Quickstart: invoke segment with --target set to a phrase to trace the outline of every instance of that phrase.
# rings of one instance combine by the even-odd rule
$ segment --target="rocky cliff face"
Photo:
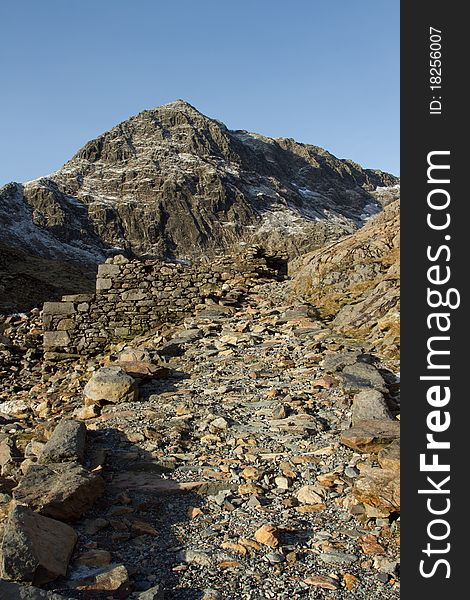
[[[393,190],[379,191],[383,201],[387,204],[383,211],[357,232],[298,259],[291,264],[292,284],[295,293],[317,305],[323,317],[330,317],[335,330],[369,340],[373,348],[392,356],[398,356],[399,333],[399,201],[394,198]]]
[[[351,161],[339,160],[323,149],[286,139],[273,139],[244,131],[230,131],[221,123],[205,116],[183,100],[138,114],[88,143],[56,173],[30,182],[9,184],[0,190],[0,243],[49,259],[96,264],[118,248],[137,255],[175,256],[182,258],[224,250],[238,242],[262,243],[269,248],[284,248],[292,255],[317,247],[362,225],[366,217],[380,209],[379,203],[370,193],[374,188],[394,185],[397,181],[393,176],[377,171],[365,170]]]

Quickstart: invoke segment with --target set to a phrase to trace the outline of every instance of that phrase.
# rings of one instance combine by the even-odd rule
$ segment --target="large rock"
[[[121,564],[111,564],[101,567],[92,568],[88,567],[81,567],[72,574],[73,579],[69,583],[70,588],[82,591],[86,597],[104,594],[109,597],[120,599],[127,598],[130,591],[130,585],[129,576],[126,567]]]
[[[400,512],[400,473],[399,469],[386,469],[364,465],[359,465],[360,475],[355,481],[353,490],[353,494],[357,500],[368,506],[372,506],[383,516],[387,516],[392,513],[396,512]]]
[[[14,490],[14,499],[18,502],[26,504],[39,513],[59,520],[70,521],[78,519],[92,507],[94,503],[104,492],[104,482],[99,475],[89,472],[80,465],[73,463],[43,465],[35,464],[30,466],[20,483]]]
[[[130,402],[137,400],[138,396],[138,388],[134,379],[121,368],[117,366],[104,367],[95,372],[83,390],[85,397],[96,402],[105,401],[113,403]]]
[[[385,517],[393,513],[400,512],[400,440],[397,438],[379,452],[377,457],[380,468],[369,464],[359,464],[360,475],[354,481],[353,496],[359,501],[365,505],[366,513],[372,515]]]
[[[71,461],[83,462],[84,458],[86,439],[86,426],[81,422],[70,420],[62,420],[56,427],[51,437],[44,447],[40,457],[40,462],[45,464],[50,463],[57,463]]]
[[[343,388],[347,391],[352,392],[358,392],[364,389],[372,388],[385,393],[387,390],[384,380],[378,370],[372,365],[362,362],[357,362],[353,364],[345,366],[340,376],[341,378]]]
[[[4,581],[0,581],[0,599],[3,600],[74,600],[67,596],[44,590],[33,586]]]
[[[11,512],[6,524],[0,552],[0,576],[6,580],[30,582],[36,585],[41,585],[66,574],[67,568],[77,537],[73,529],[68,525],[35,513],[29,507],[18,505]]]
[[[359,421],[352,427],[346,430],[341,433],[341,442],[345,445],[358,452],[367,453],[378,452],[398,438],[400,434],[400,426],[398,421],[388,419],[386,420],[371,420]]]
[[[391,417],[390,412],[385,401],[382,393],[377,390],[371,389],[367,389],[360,392],[354,396],[352,406],[352,421],[354,425],[361,421],[368,420],[386,420]]]

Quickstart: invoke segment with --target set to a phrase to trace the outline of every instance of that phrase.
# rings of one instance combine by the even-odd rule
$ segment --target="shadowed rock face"
[[[89,291],[94,291],[95,285],[94,269],[92,265],[85,263],[71,262],[66,259],[49,259],[26,252],[15,246],[8,247],[0,243],[0,314],[28,310],[41,305],[46,300],[59,300],[63,294],[83,293]]]
[[[184,101],[176,102],[140,113],[86,144],[73,158],[54,174],[23,184],[12,183],[0,189],[0,242],[9,247],[18,247],[30,254],[50,259],[95,264],[119,248],[138,255],[174,256],[182,258],[224,250],[240,241],[260,242],[269,248],[285,249],[292,255],[315,248],[361,226],[366,216],[380,210],[380,203],[369,193],[378,186],[393,186],[397,181],[395,177],[378,171],[365,170],[350,161],[339,160],[323,149],[286,139],[273,139],[242,131],[230,131],[222,123],[206,117]]]

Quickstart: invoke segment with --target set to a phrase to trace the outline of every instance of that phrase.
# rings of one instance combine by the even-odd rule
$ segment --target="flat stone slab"
[[[116,264],[111,264],[106,263],[98,265],[98,269],[97,276],[99,278],[112,278],[120,274],[121,270],[120,266]]]
[[[39,513],[59,520],[70,521],[78,519],[92,507],[94,503],[104,492],[104,483],[101,477],[94,473],[91,473],[76,463],[56,463],[47,465],[35,464],[31,465],[20,483],[13,492],[13,497],[17,502],[26,504]]]
[[[43,306],[43,315],[70,315],[75,313],[74,302],[65,301],[61,302],[45,302]]]
[[[400,434],[400,425],[398,421],[390,420],[365,420],[359,422],[349,429],[341,432],[341,443],[358,452],[365,453],[369,453],[378,452],[398,438]]]
[[[362,362],[357,362],[353,364],[345,366],[340,376],[344,390],[350,392],[359,392],[364,389],[371,388],[375,389],[381,392],[387,392],[385,382],[378,370],[372,365]]]
[[[84,293],[80,294],[66,295],[62,296],[62,302],[71,302],[75,303],[88,302],[92,301],[94,299],[95,295],[94,293]]]
[[[45,331],[43,337],[44,349],[67,347],[70,343],[70,337],[68,331],[62,330],[64,331]]]

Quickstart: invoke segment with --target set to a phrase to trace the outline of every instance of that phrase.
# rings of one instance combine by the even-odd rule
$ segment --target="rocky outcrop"
[[[361,339],[369,340],[371,347],[397,357],[399,344],[399,202],[393,199],[385,207],[383,211],[355,233],[314,252],[307,254],[294,262],[291,267],[293,278],[293,290],[295,294],[313,303],[320,309],[322,316],[331,318],[335,329]]]
[[[32,464],[19,484],[15,489],[13,496],[16,501],[27,505],[41,514],[62,521],[72,521],[77,519],[89,510],[97,499],[104,493],[104,483],[100,476],[95,473],[91,473],[76,463],[55,463],[47,465]]]
[[[36,257],[92,266],[117,250],[142,255],[186,258],[223,250],[240,241],[255,243],[260,241],[267,247],[285,248],[292,255],[315,248],[356,229],[369,215],[380,211],[380,201],[370,193],[378,187],[394,186],[398,179],[380,171],[365,170],[351,161],[340,160],[321,148],[287,139],[274,139],[243,131],[231,131],[220,122],[205,116],[183,100],[135,115],[88,143],[57,172],[30,182],[9,184],[0,189],[0,244]]]

